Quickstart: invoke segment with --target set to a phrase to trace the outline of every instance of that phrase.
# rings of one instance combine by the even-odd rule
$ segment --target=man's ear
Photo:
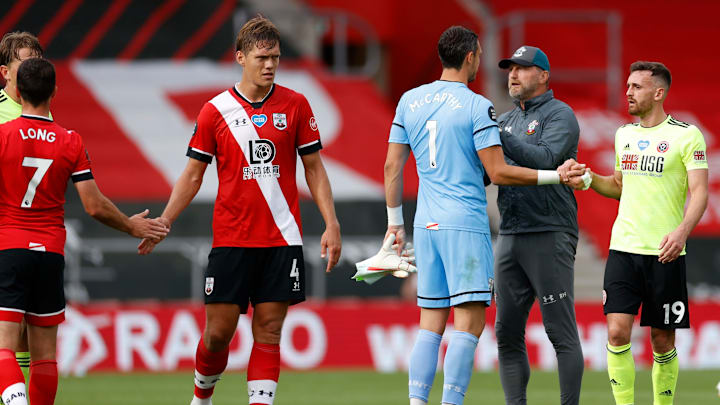
[[[664,99],[666,94],[666,89],[663,87],[658,87],[656,90],[654,98],[655,100],[659,101]]]
[[[0,74],[6,82],[7,82],[9,78],[7,77],[9,74],[9,68],[5,65],[0,65]]]
[[[235,58],[237,63],[244,67],[245,63],[245,56],[242,51],[236,51]]]

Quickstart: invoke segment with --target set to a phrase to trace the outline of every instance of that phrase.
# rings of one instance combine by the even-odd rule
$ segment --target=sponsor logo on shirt
[[[663,141],[658,144],[657,149],[658,152],[662,153],[666,152],[669,148],[669,143],[665,141]]]
[[[277,129],[282,130],[286,129],[287,127],[287,121],[286,114],[282,113],[273,113],[273,124]]]
[[[647,175],[648,172],[652,176],[658,177],[656,173],[662,173],[664,168],[664,157],[659,156],[640,155],[627,153],[622,155],[621,166],[621,170],[643,172],[636,174]]]
[[[496,112],[493,106],[490,106],[488,109],[488,113],[489,117],[492,121],[496,122],[497,120]]]
[[[246,126],[249,125],[248,119],[246,117],[242,117],[244,118],[241,118],[233,120],[231,125],[234,127]]]
[[[630,148],[630,144],[628,143],[624,146],[623,150],[629,150]]]
[[[264,114],[256,114],[251,117],[251,121],[258,127],[262,127],[267,121],[267,116]]]
[[[637,170],[637,164],[639,159],[639,155],[635,154],[623,154],[621,162],[621,169],[624,170]]]
[[[542,297],[543,301],[543,305],[546,305],[551,304],[556,302],[556,299],[555,299],[553,294],[549,294],[551,295],[544,296]]]
[[[647,140],[642,140],[638,141],[638,146],[641,151],[645,149],[649,146],[650,142]]]
[[[280,178],[279,165],[271,165],[276,153],[276,149],[274,143],[267,139],[253,139],[249,141],[249,152],[250,150],[249,160],[250,166],[243,167],[243,180],[248,180],[262,178]]]
[[[698,151],[694,151],[694,160],[699,162],[703,162],[707,160],[706,159],[705,151],[699,150]]]
[[[528,129],[526,130],[526,134],[528,135],[532,135],[536,133],[536,128],[539,124],[540,123],[536,120],[534,120],[528,125]]]
[[[312,117],[311,117],[309,121],[309,125],[311,129],[311,130],[316,131],[318,130],[317,124],[314,116]]]

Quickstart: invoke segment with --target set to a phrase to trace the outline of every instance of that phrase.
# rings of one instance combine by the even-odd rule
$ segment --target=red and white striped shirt
[[[210,164],[215,156],[217,163],[219,187],[214,210],[213,229],[213,247],[262,247],[302,245],[301,225],[296,178],[297,155],[309,154],[319,151],[322,147],[316,122],[309,104],[304,95],[274,84],[267,96],[261,102],[250,102],[238,92],[235,87],[221,93],[205,104],[199,114],[195,131],[188,147],[187,156]]]

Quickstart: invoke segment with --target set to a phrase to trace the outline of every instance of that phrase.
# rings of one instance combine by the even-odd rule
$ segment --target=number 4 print
[[[297,266],[297,258],[293,259],[292,266],[290,273],[290,278],[294,278],[293,277],[298,281],[300,276],[299,270]]]
[[[21,203],[21,208],[31,208],[35,196],[37,188],[53,162],[51,159],[46,159],[30,157],[25,157],[22,163],[22,166],[27,167],[35,167],[37,169],[28,184],[27,190]]]

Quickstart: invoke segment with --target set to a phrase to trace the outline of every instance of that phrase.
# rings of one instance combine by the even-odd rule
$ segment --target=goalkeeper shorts
[[[415,227],[414,232],[414,243],[418,276],[418,306],[425,308],[444,308],[468,302],[484,302],[490,306],[494,274],[493,253],[489,234],[459,230],[433,230]]]

